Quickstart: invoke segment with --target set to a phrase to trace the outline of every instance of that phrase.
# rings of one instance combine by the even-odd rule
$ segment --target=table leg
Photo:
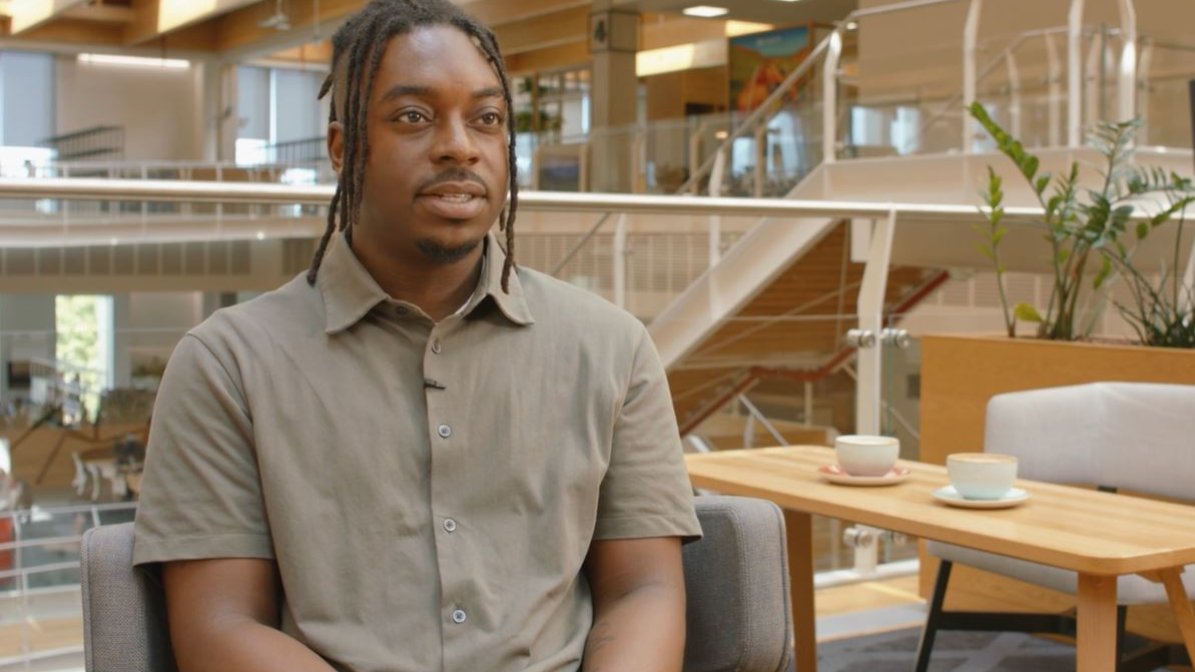
[[[1117,577],[1091,575],[1080,573],[1078,577],[1077,652],[1077,669],[1086,672],[1116,672],[1117,595]]]
[[[790,584],[791,605],[794,631],[796,672],[817,672],[817,644],[815,626],[814,591],[814,572],[812,540],[812,516],[807,513],[785,510]]]
[[[1188,655],[1192,661],[1195,661],[1195,612],[1189,599],[1180,576],[1182,567],[1165,569],[1159,572],[1160,578],[1166,589],[1170,604],[1183,639]]]

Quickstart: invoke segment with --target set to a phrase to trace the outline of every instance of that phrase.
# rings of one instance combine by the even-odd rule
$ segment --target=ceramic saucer
[[[1020,488],[1012,488],[1005,497],[998,499],[985,500],[965,498],[958,493],[953,486],[948,485],[932,492],[934,498],[948,505],[964,508],[981,509],[995,509],[1008,508],[1019,505],[1030,498],[1030,493]]]
[[[824,479],[832,483],[844,485],[867,486],[881,486],[897,484],[906,480],[911,476],[911,470],[904,467],[896,466],[886,474],[882,476],[854,476],[845,472],[839,464],[819,466],[818,471]]]

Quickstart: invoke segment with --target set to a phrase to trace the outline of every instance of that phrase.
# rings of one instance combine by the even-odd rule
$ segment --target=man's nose
[[[469,165],[476,163],[479,158],[477,145],[465,120],[461,118],[450,116],[442,119],[436,130],[436,141],[433,150],[433,160],[438,163],[447,162]]]

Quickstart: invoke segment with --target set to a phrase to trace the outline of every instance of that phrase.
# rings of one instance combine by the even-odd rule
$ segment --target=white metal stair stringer
[[[731,318],[832,230],[839,220],[831,218],[805,218],[794,220],[779,220],[767,218],[751,228],[719,262],[700,276],[649,324],[649,331],[666,369],[673,367],[702,343],[704,339]]]

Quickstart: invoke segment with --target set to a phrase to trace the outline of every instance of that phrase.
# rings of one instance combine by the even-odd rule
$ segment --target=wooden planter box
[[[921,343],[920,460],[941,465],[949,453],[982,450],[986,405],[993,395],[1014,391],[1104,381],[1153,382],[1195,384],[1195,350],[1046,341],[1036,339],[957,335],[922,336]]]
[[[1047,341],[1036,339],[965,335],[934,335],[921,338],[920,460],[943,465],[948,454],[983,450],[984,418],[988,401],[996,394],[1030,389],[1106,381],[1147,382],[1195,384],[1195,350]],[[959,606],[966,609],[1056,609],[1058,596],[1036,588],[1030,593],[1017,587],[1010,592],[1010,603],[974,602]],[[929,597],[938,565],[922,551],[920,584],[922,595]],[[994,587],[1008,581],[969,570],[951,582],[952,587],[966,583],[965,574]]]

